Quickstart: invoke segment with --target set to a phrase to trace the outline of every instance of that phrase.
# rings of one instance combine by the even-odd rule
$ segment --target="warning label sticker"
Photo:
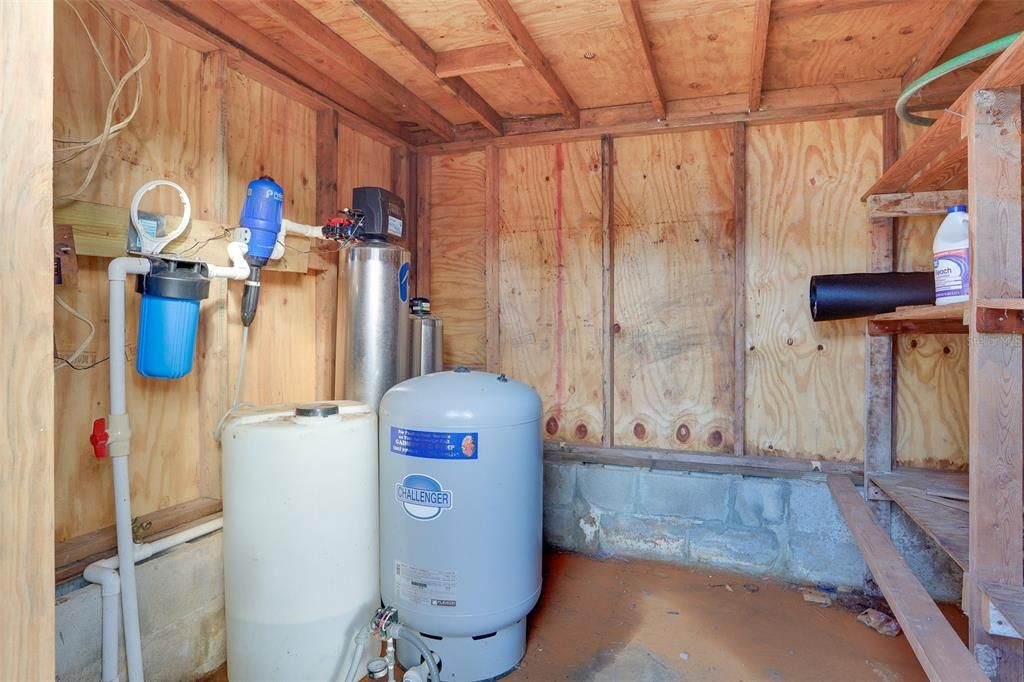
[[[478,432],[437,432],[400,428],[392,426],[390,430],[390,444],[392,452],[400,455],[430,459],[457,460],[474,460],[478,458]]]
[[[396,561],[396,586],[400,598],[417,604],[441,607],[455,607],[457,603],[457,586],[458,580],[456,571],[440,571],[418,568],[400,561]]]

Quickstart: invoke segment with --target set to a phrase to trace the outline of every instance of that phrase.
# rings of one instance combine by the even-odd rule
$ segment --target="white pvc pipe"
[[[87,581],[101,585],[102,609],[102,662],[101,666],[103,682],[118,682],[118,640],[119,630],[117,597],[120,592],[119,558],[115,556],[95,562],[85,569],[83,576]],[[161,552],[216,531],[223,527],[223,519],[220,517],[150,543],[137,544],[133,546],[134,562],[139,562]]]
[[[244,242],[231,241],[226,249],[232,266],[223,266],[210,263],[207,264],[208,272],[210,277],[221,277],[236,280],[245,280],[248,276],[250,271],[249,266],[245,260],[245,255],[247,251],[247,246]]]
[[[140,682],[144,680],[135,575],[129,471],[128,472],[127,443],[123,454],[114,453],[112,464],[115,502],[115,519],[119,562],[124,568],[120,575],[122,608],[127,665],[130,682]],[[125,281],[128,273],[144,274],[149,272],[150,264],[146,259],[121,257],[112,260],[108,268],[109,290],[109,348],[110,414],[112,418],[126,414],[125,347]]]
[[[312,238],[324,238],[323,231],[323,226],[306,225],[292,221],[288,219],[282,219],[282,230],[287,234],[302,236]]]

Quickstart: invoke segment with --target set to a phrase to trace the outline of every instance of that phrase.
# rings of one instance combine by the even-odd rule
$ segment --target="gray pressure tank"
[[[536,604],[541,591],[543,471],[540,398],[532,387],[496,374],[459,369],[412,378],[390,389],[380,403],[380,521],[381,593],[384,604],[397,607],[399,621],[422,634],[426,643],[441,659],[441,679],[445,682],[469,682],[492,679],[511,670],[525,654],[526,616]],[[399,639],[398,660],[405,668],[420,663],[420,655]]]

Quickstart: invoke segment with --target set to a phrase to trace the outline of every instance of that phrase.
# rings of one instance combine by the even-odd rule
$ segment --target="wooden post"
[[[0,360],[5,375],[0,390],[0,468],[0,585],[5,586],[4,604],[0,610],[0,680],[54,680],[54,375],[50,341],[53,335],[53,78],[54,12],[52,3],[5,2],[0,3],[0,97],[6,104],[0,108],[0,147],[3,151],[0,180],[6,195],[0,206]]]
[[[1022,412],[1024,405],[1022,390],[1022,339],[1016,334],[981,334],[977,328],[976,310],[979,298],[1020,298],[1022,293],[1021,212],[1021,108],[1020,87],[998,90],[977,90],[968,102],[967,123],[969,182],[968,197],[971,240],[971,294],[969,322],[969,476],[970,498],[969,539],[969,572],[965,579],[965,599],[970,622],[970,647],[982,668],[992,679],[1020,681],[1024,676],[1022,641],[988,634],[983,628],[981,584],[988,582],[1019,588],[1024,577],[1022,529]]]
[[[745,243],[746,231],[746,123],[734,123],[734,387],[733,410],[733,451],[736,456],[745,455],[745,374],[746,340],[745,332],[746,292],[745,282],[746,268]]]
[[[333,252],[320,253],[322,269],[316,274],[315,287],[315,395],[317,400],[329,400],[335,397],[335,385],[338,303],[338,254]],[[334,109],[318,111],[316,121],[316,220],[323,225],[334,215],[338,208],[338,114]],[[316,248],[317,244],[311,242],[311,248]]]
[[[219,419],[229,406],[231,391],[228,321],[228,282],[221,277],[211,280],[209,298],[201,304],[201,321],[198,328],[197,345],[199,350],[197,398],[204,407],[199,411],[199,493],[201,497],[221,499],[221,448],[213,436]],[[194,197],[197,207],[196,217],[224,224],[229,220],[227,143],[228,127],[227,102],[227,57],[221,50],[203,53],[201,72],[200,148],[207,154],[200,169],[204,181],[199,184],[199,193]]]
[[[866,478],[864,494],[880,527],[888,532],[891,520],[891,502],[868,478],[871,473],[886,473],[892,470],[895,458],[894,439],[894,399],[893,342],[891,336],[869,336],[865,330],[866,345],[865,382],[865,444],[864,467]],[[875,218],[870,221],[870,240],[869,271],[874,272],[890,272],[894,270],[895,256],[895,220],[891,218]],[[882,118],[883,172],[895,162],[898,155],[898,121],[894,110],[887,110]],[[869,591],[873,591],[869,572],[865,579]]]
[[[491,144],[486,150],[485,183],[485,247],[486,305],[485,342],[486,367],[488,371],[495,372],[499,371],[500,361],[500,238],[500,222],[499,185],[500,167],[499,150]]]
[[[602,170],[602,344],[602,367],[603,417],[602,446],[609,447],[613,446],[614,422],[614,343],[615,333],[613,228],[614,222],[614,145],[612,137],[607,135],[602,138],[601,150]]]

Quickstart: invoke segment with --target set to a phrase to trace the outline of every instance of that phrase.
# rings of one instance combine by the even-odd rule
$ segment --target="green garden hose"
[[[1001,52],[1014,42],[1023,33],[1017,32],[971,50],[945,62],[928,71],[908,86],[901,94],[898,99],[895,107],[897,115],[901,120],[916,125],[929,126],[934,123],[935,119],[915,115],[910,113],[907,108],[911,97],[928,84],[956,70]]]

